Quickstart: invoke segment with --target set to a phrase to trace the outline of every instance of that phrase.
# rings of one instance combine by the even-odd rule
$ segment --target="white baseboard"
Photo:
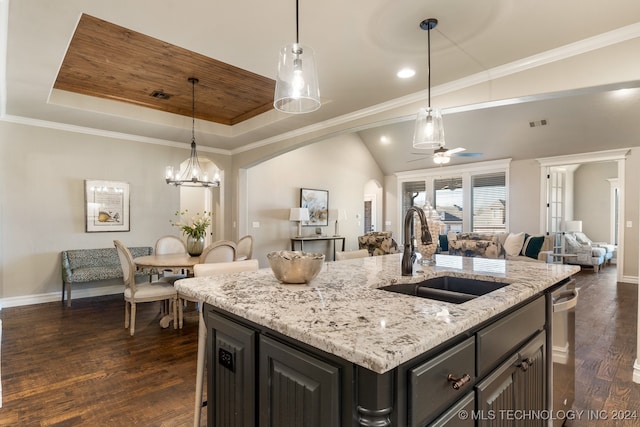
[[[634,368],[633,375],[633,379],[632,377],[633,382],[638,383],[640,383],[640,359],[636,359],[633,368]]]
[[[638,278],[638,276],[622,276],[617,280],[620,282],[624,283],[637,284],[639,283]]]
[[[552,357],[553,363],[567,364],[569,359],[569,344],[568,342],[563,346],[558,346],[554,345],[552,349]]]
[[[61,291],[52,293],[4,298],[0,300],[0,307],[4,308],[52,302],[56,301],[61,302]],[[81,298],[93,297],[107,295],[117,294],[123,292],[123,285],[119,285],[103,286],[99,287],[82,289],[73,289],[72,294],[72,306],[74,300]]]

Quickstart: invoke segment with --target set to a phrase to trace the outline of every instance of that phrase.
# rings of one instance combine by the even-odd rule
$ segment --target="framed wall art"
[[[314,227],[323,226],[328,226],[328,190],[323,190],[301,188],[300,201],[300,207],[309,209],[309,221],[302,221],[302,225]]]
[[[129,222],[130,216],[129,185],[127,182],[95,180],[85,180],[85,202],[86,232],[97,232],[130,231],[130,226]]]

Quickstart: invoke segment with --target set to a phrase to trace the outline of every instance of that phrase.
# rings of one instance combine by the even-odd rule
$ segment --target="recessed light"
[[[380,137],[380,142],[383,144],[388,144],[390,141],[388,137],[384,135]]]
[[[416,71],[410,68],[403,68],[397,72],[397,77],[402,78],[404,79],[413,77],[415,75]]]

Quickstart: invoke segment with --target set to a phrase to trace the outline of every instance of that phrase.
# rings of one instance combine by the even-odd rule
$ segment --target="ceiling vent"
[[[546,126],[547,124],[547,120],[545,119],[544,119],[537,121],[533,121],[529,122],[529,126],[532,128],[535,127]]]
[[[172,95],[168,94],[163,92],[163,90],[155,90],[151,92],[150,96],[154,97],[155,98],[165,100],[169,99]]]

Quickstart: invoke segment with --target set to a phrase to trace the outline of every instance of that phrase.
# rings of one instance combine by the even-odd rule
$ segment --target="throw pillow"
[[[580,232],[575,232],[574,235],[577,241],[581,244],[591,244],[592,242],[584,233]]]
[[[439,242],[440,248],[442,252],[448,252],[449,248],[448,241],[448,236],[445,234],[440,234],[439,237]]]
[[[525,236],[524,232],[519,233],[510,233],[507,237],[504,244],[504,250],[508,256],[518,256],[524,244]]]
[[[568,233],[564,235],[565,245],[565,251],[566,253],[570,253],[577,254],[581,248],[582,246],[576,239],[574,235]]]
[[[523,246],[523,254],[528,257],[535,259],[537,259],[545,240],[545,236],[528,236]]]

